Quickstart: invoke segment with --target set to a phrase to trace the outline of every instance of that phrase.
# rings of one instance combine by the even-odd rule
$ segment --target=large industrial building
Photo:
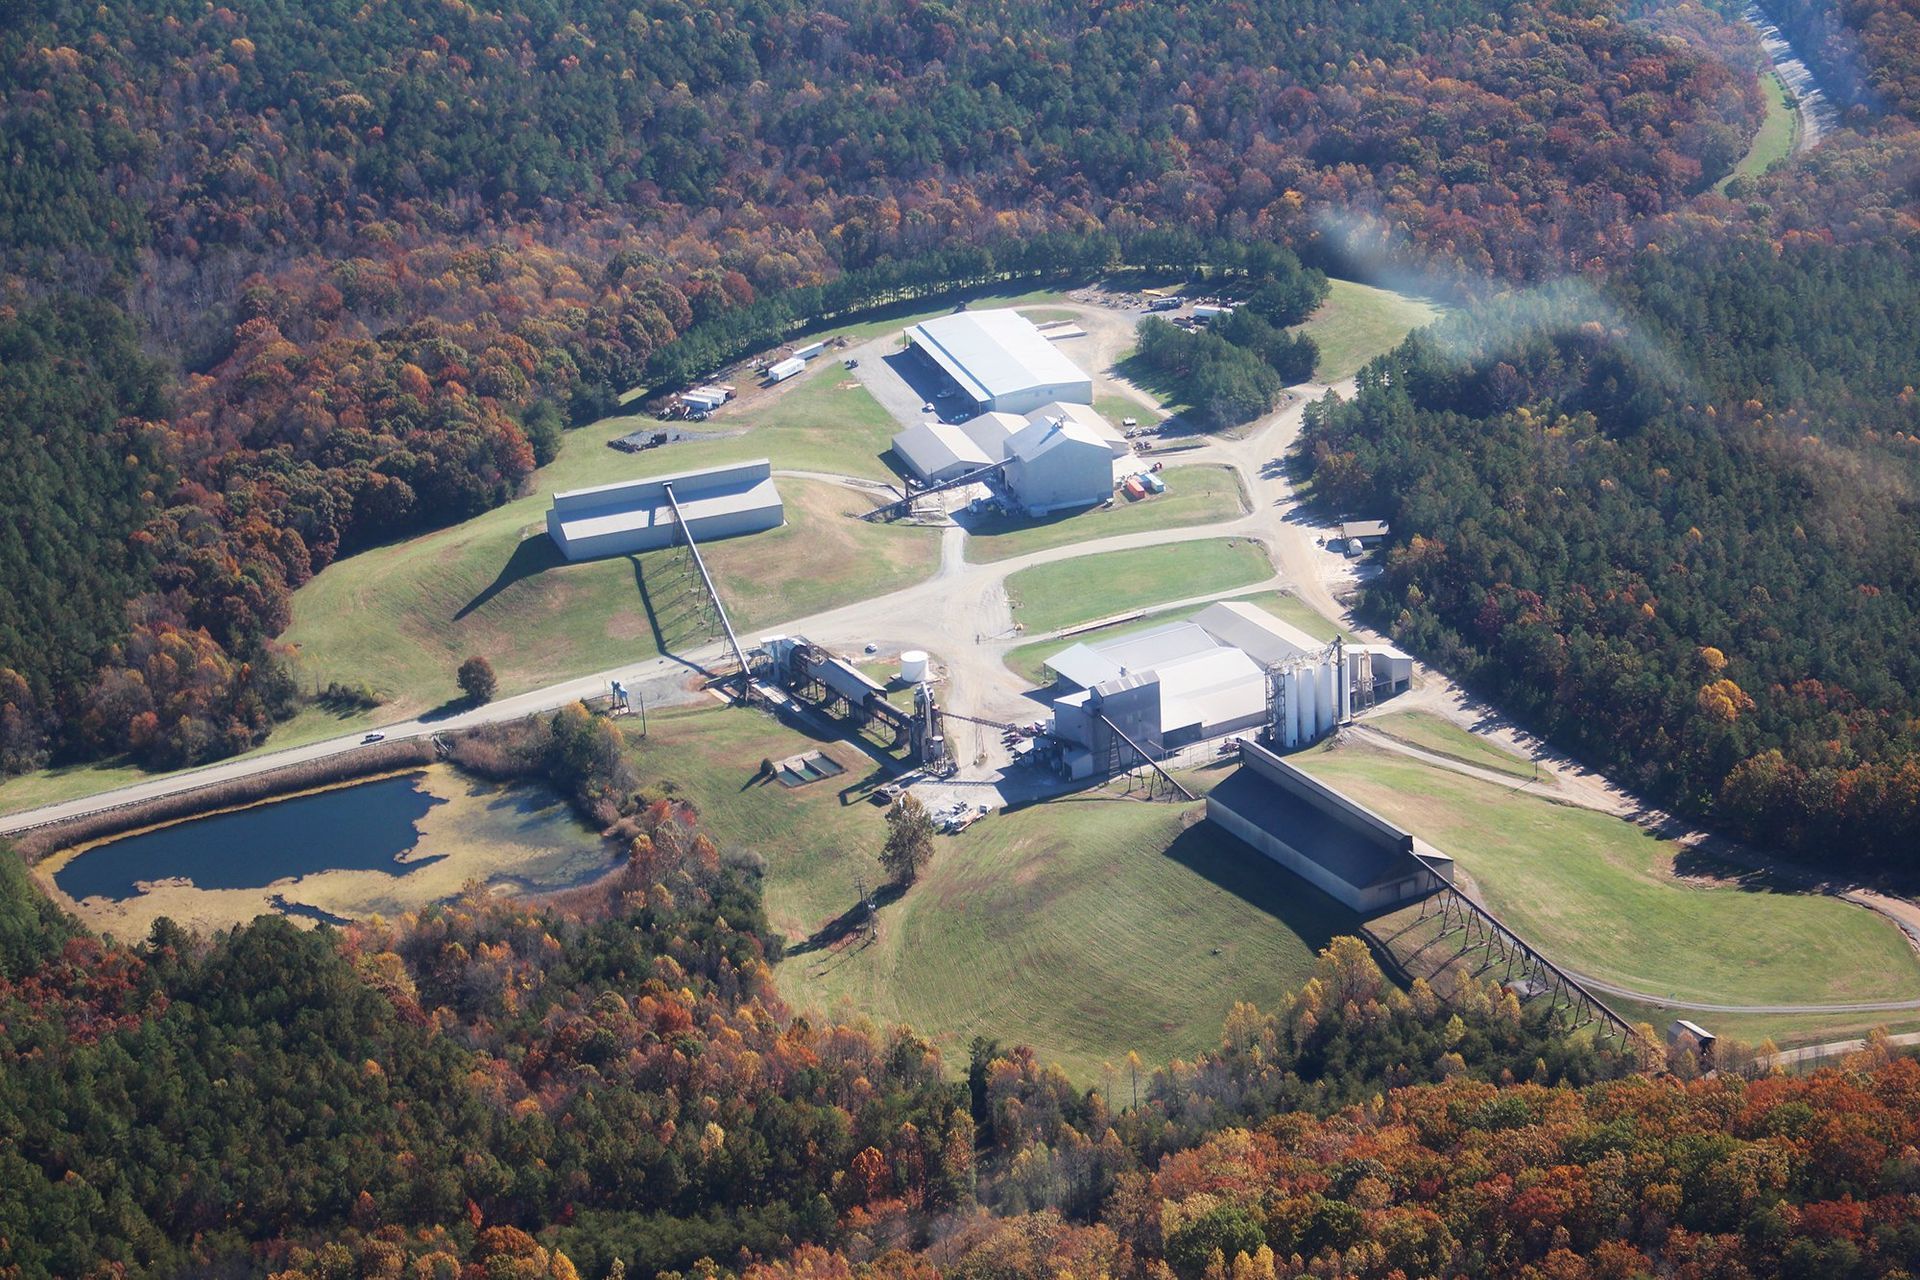
[[[910,326],[906,331],[907,342],[939,367],[979,412],[1006,412],[1024,414],[1056,401],[1091,403],[1092,380],[1016,310],[961,311]]]
[[[783,503],[771,477],[770,462],[764,458],[738,464],[556,493],[546,519],[549,535],[569,562],[671,546],[678,534],[667,493],[669,487],[692,536],[701,542],[780,527],[784,519]]]
[[[1239,768],[1208,793],[1207,819],[1362,915],[1376,913],[1423,897],[1455,879],[1452,859],[1258,745],[1242,741]]]
[[[1114,484],[1113,454],[1106,439],[1077,420],[1064,417],[1049,418],[1038,416],[1006,441],[1005,484],[1011,496],[1029,515],[1040,516],[1056,511],[1099,503],[1112,496]]]
[[[1313,742],[1352,716],[1357,702],[1401,690],[1410,682],[1412,659],[1386,646],[1333,645],[1314,639],[1264,610],[1241,602],[1219,602],[1189,619],[1106,641],[1071,645],[1044,661],[1058,683],[1075,687],[1054,700],[1053,738],[1066,745],[1063,762],[1072,776],[1088,776],[1114,765],[1114,727],[1139,750],[1156,758],[1191,743],[1258,726],[1279,747],[1290,749]]]

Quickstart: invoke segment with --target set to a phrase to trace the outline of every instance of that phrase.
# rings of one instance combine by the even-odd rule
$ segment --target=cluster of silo
[[[1351,717],[1352,682],[1347,674],[1344,650],[1338,642],[1317,653],[1301,656],[1269,669],[1269,736],[1282,750],[1291,750],[1311,744]]]

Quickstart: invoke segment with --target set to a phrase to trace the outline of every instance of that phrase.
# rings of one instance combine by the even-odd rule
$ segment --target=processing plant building
[[[1055,401],[1092,402],[1092,378],[1072,362],[1027,319],[1012,309],[960,312],[915,324],[906,329],[907,342],[940,368],[979,413],[1002,412],[1025,414]]]
[[[667,493],[669,487],[692,536],[701,542],[777,528],[784,522],[784,506],[772,479],[770,462],[764,458],[736,464],[556,493],[546,519],[549,535],[569,562],[672,546],[679,534]]]

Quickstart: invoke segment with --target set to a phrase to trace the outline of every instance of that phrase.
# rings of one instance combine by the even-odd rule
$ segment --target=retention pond
[[[439,765],[129,833],[58,854],[41,867],[54,889],[94,926],[126,937],[144,934],[162,914],[201,927],[224,927],[269,911],[329,922],[414,910],[477,885],[540,891],[566,887],[597,876],[612,864],[612,851],[597,834],[581,825],[561,798],[543,784],[489,784]]]

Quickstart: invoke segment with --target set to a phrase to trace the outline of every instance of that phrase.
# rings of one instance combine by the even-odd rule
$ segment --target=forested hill
[[[291,591],[342,553],[469,516],[508,498],[556,447],[567,414],[592,415],[692,327],[801,286],[840,283],[844,305],[941,273],[1096,272],[1152,242],[1151,261],[1187,266],[1203,244],[1290,243],[1324,260],[1320,219],[1333,213],[1361,252],[1419,256],[1462,276],[1551,274],[1604,262],[1630,246],[1634,221],[1676,206],[1729,170],[1761,115],[1748,36],[1688,2],[1636,24],[1605,0],[1416,6],[1393,2],[1089,6],[1064,0],[931,4],[450,4],[28,0],[0,32],[0,287],[11,315],[102,306],[129,314],[139,345],[162,362],[163,402],[135,394],[100,410],[117,424],[136,418],[151,483],[126,505],[121,471],[67,467],[75,511],[107,513],[88,540],[39,547],[40,579],[89,581],[94,596],[55,633],[26,619],[30,597],[0,590],[0,706],[9,769],[56,756],[129,752],[151,764],[182,764],[251,745],[291,695],[273,648]],[[0,419],[11,452],[36,450],[65,429],[45,418],[70,364],[19,372],[48,408]],[[1,524],[35,521],[43,492],[8,489]],[[118,388],[110,319],[94,370]]]
[[[1786,845],[1831,866],[1868,863],[1911,873],[1920,850],[1920,351],[1920,244],[1911,215],[1920,134],[1838,141],[1760,186],[1748,217],[1724,223],[1695,219],[1658,237],[1605,289],[1509,300],[1411,341],[1365,373],[1357,401],[1317,414],[1307,436],[1316,486],[1332,504],[1390,513],[1400,545],[1367,598],[1383,620],[1546,732],[1629,784],[1762,843]]]
[[[1295,1277],[1623,1280],[1641,1276],[1902,1277],[1920,1260],[1920,1066],[1875,1057],[1805,1079],[1723,1073],[1695,1083],[1622,1074],[1659,1054],[1650,1029],[1628,1051],[1599,1052],[1497,986],[1466,979],[1451,1001],[1387,983],[1358,939],[1335,939],[1300,992],[1271,1014],[1236,1006],[1217,1050],[1161,1069],[1117,1072],[1112,1093],[1077,1087],[1026,1049],[976,1040],[952,1073],[914,1032],[794,1018],[773,992],[754,854],[716,848],[686,810],[661,800],[626,820],[633,856],[608,882],[535,906],[480,892],[403,920],[305,931],[277,916],[214,938],[192,938],[164,920],[137,946],[88,938],[48,907],[9,851],[0,856],[0,1274],[12,1279],[266,1274],[289,1280],[602,1280],[1278,1280]]]

